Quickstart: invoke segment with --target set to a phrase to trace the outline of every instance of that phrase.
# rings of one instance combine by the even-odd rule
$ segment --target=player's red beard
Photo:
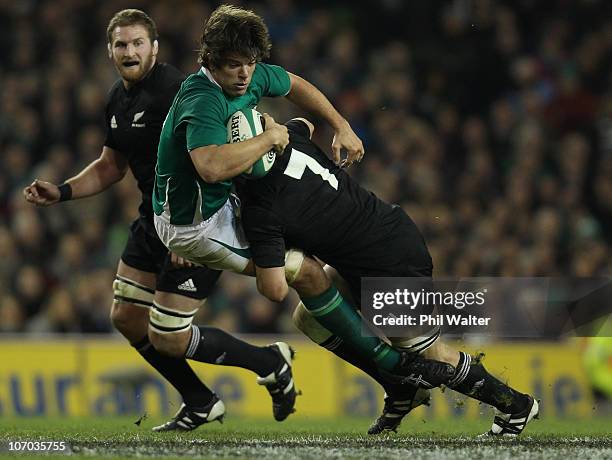
[[[115,61],[115,66],[122,78],[124,80],[131,83],[135,83],[143,79],[151,69],[154,63],[154,59],[153,54],[150,54],[144,58],[124,58],[122,62]],[[128,62],[137,62],[137,64],[127,67],[124,64]]]

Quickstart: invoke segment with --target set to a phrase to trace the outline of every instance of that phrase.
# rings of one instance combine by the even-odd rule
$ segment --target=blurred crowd
[[[423,231],[433,258],[436,276],[610,276],[612,272],[612,13],[608,0],[502,1],[491,0],[342,2],[273,0],[241,3],[264,16],[274,40],[271,61],[308,79],[326,93],[365,142],[366,159],[350,171],[361,183],[387,201],[401,204]],[[102,195],[41,210],[26,203],[20,191],[36,177],[59,183],[99,156],[104,139],[103,110],[107,91],[117,77],[106,52],[106,24],[115,11],[128,7],[142,8],[156,20],[160,34],[160,60],[170,62],[188,73],[196,70],[196,52],[201,26],[217,3],[197,1],[178,2],[65,0],[0,2],[0,208],[0,332],[109,332],[113,275],[140,198],[132,178],[127,178]],[[290,313],[295,297],[278,306],[258,296],[252,279],[224,273],[217,289],[197,321],[215,324],[234,332],[291,332]],[[267,101],[259,107],[281,121],[300,114],[287,101]],[[315,138],[329,150],[332,132],[319,122]]]

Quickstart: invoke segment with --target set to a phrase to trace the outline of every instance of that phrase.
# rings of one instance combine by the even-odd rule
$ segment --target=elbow
[[[287,296],[289,291],[288,286],[278,286],[271,289],[267,292],[263,294],[266,297],[271,301],[279,303],[283,301]]]
[[[216,183],[221,181],[220,175],[215,171],[209,169],[204,171],[200,171],[199,174],[203,180],[207,183]]]
[[[287,296],[289,291],[288,284],[280,282],[276,283],[264,283],[259,280],[258,279],[257,284],[258,291],[264,296],[270,300],[274,302],[282,302]]]
[[[215,146],[214,150],[207,146],[206,149],[198,148],[191,152],[191,156],[193,164],[199,176],[207,183],[216,183],[226,179],[223,162],[217,154]]]

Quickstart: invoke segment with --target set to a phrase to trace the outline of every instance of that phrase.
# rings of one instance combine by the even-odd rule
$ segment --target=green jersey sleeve
[[[263,84],[263,96],[272,97],[284,96],[289,93],[291,85],[289,76],[286,70],[280,66],[268,64],[259,63],[257,67],[261,69]]]
[[[204,93],[197,95],[193,95],[183,101],[182,107],[181,124],[185,124],[186,142],[188,152],[199,147],[211,145],[221,145],[226,143],[226,127],[224,123],[225,116],[222,104],[214,93]]]

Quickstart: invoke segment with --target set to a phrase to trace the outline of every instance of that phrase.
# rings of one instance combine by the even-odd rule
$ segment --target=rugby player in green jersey
[[[227,144],[227,122],[236,111],[254,108],[262,97],[286,97],[300,107],[327,121],[335,131],[332,148],[335,164],[340,163],[340,150],[347,150],[346,166],[361,160],[364,153],[363,145],[344,118],[337,112],[325,96],[311,84],[279,67],[260,62],[269,55],[270,45],[267,29],[262,19],[252,12],[224,4],[214,11],[204,27],[199,58],[202,68],[187,78],[177,94],[164,123],[159,144],[153,197],[154,221],[157,232],[164,244],[177,255],[210,268],[255,275],[246,238],[237,217],[238,205],[231,198],[232,179],[239,175],[270,150],[282,153],[289,141],[287,129],[265,114],[265,132],[237,144]],[[406,357],[378,338],[362,336],[360,327],[361,319],[329,283],[319,263],[297,251],[288,251],[285,264],[287,279],[309,306],[326,309],[332,301],[334,313],[326,326],[353,345],[357,353],[361,353],[389,373],[409,378],[413,376],[428,387],[446,383],[455,372],[452,366],[414,356]],[[159,351],[173,356],[197,359],[209,345],[196,326],[165,334],[149,329],[150,340]],[[188,302],[153,309],[151,313],[157,324],[172,324],[179,318],[191,320],[199,305]]]

